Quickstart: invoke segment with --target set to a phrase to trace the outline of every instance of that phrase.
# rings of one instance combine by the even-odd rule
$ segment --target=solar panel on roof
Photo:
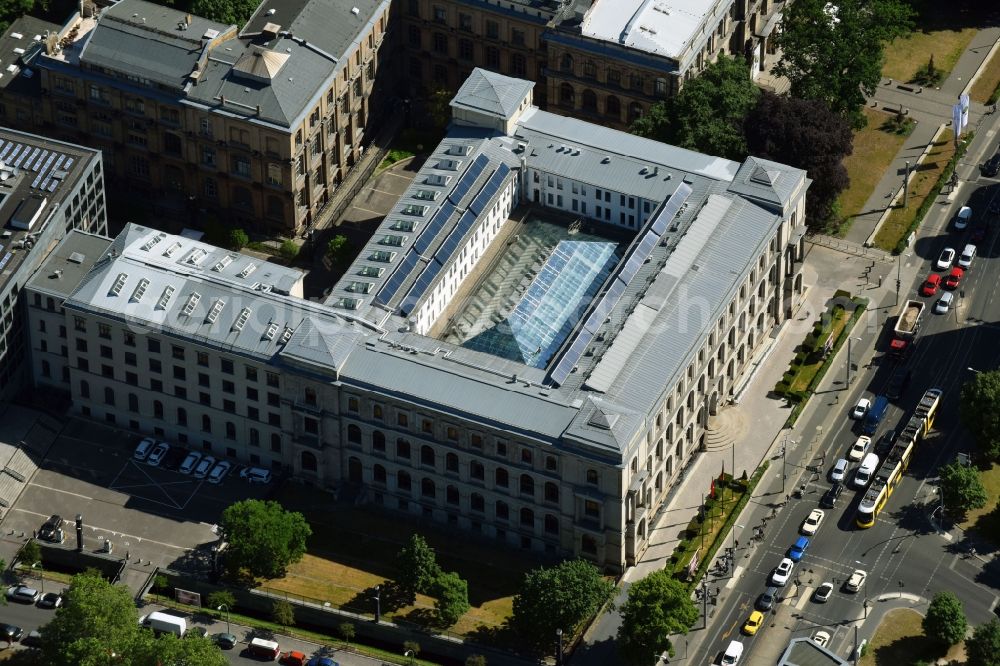
[[[443,265],[435,259],[428,264],[407,293],[406,300],[411,302],[415,302],[421,298],[442,270]]]
[[[44,189],[52,193],[57,186],[59,182],[60,181],[54,180],[52,180],[48,186]]]
[[[0,272],[4,269],[11,259],[13,255],[9,252],[7,252],[0,261]]]
[[[651,227],[658,235],[662,235],[667,229],[669,225],[691,193],[693,188],[682,182],[668,200],[655,219]]]
[[[23,168],[29,169],[31,165],[41,152],[42,149],[36,147],[31,153],[27,160],[23,163]]]
[[[480,154],[473,162],[449,193],[448,197],[454,204],[458,205],[478,178],[489,162],[489,158],[484,154]]]
[[[3,148],[0,152],[0,159],[6,159],[7,154],[13,149],[15,145],[13,142],[10,142],[5,144]]]
[[[501,164],[498,168],[492,175],[480,192],[469,206],[469,210],[473,211],[477,214],[481,213],[495,194],[499,191],[503,182],[510,171],[506,164]]]
[[[48,157],[50,152],[44,149],[32,165],[32,170],[37,172],[41,167],[41,166]]]
[[[73,158],[68,157],[64,167],[67,170],[71,168],[74,162]]]
[[[419,254],[413,251],[409,251],[396,268],[390,277],[379,291],[376,297],[376,301],[384,305],[388,304],[396,294],[419,260]]]
[[[629,283],[635,276],[642,265],[643,259],[633,252],[629,256],[624,266],[618,276],[619,279],[625,283]]]
[[[558,384],[563,384],[586,350],[586,348],[593,339],[594,334],[588,331],[583,330],[550,374],[551,379]]]
[[[15,167],[20,167],[21,164],[28,155],[30,148],[26,148],[25,150],[21,151],[14,164]]]
[[[447,221],[453,214],[455,210],[455,206],[451,203],[446,201],[433,217],[429,223],[424,227],[413,244],[414,251],[419,254],[423,254],[441,231]]]

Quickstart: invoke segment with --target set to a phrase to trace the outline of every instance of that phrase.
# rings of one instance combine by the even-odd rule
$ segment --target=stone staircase
[[[727,450],[732,446],[736,439],[742,436],[746,429],[745,417],[742,410],[737,407],[730,407],[721,409],[718,414],[709,417],[705,438],[705,450],[710,452]]]

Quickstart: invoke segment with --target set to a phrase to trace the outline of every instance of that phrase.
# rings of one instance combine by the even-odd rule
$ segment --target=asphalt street
[[[298,650],[310,657],[320,655],[329,657],[342,666],[381,666],[381,660],[373,659],[349,652],[335,650],[308,642],[281,636],[275,638],[283,652],[290,650]],[[4,606],[0,606],[0,622],[11,624],[22,628],[25,635],[50,621],[56,611],[38,608],[32,605],[11,602]],[[236,624],[228,625],[225,621],[217,622],[193,621],[188,617],[189,627],[196,626],[204,627],[210,635],[227,631],[237,636],[240,641],[234,649],[223,651],[229,662],[235,665],[261,664],[261,660],[250,657],[245,653],[251,634],[251,629]],[[157,610],[167,610],[154,605],[147,605],[140,611],[143,614]],[[22,645],[15,645],[14,649],[24,649]],[[0,651],[5,646],[0,642]]]
[[[830,484],[826,476],[834,461],[845,454],[860,432],[847,413],[861,396],[870,398],[883,392],[895,363],[885,353],[898,307],[891,293],[887,302],[852,333],[855,375],[849,388],[842,376],[831,391],[813,397],[826,403],[813,412],[803,432],[816,433],[812,440],[787,443],[785,492],[781,492],[781,458],[773,459],[768,483],[742,516],[729,544],[738,540],[735,575],[709,578],[709,599],[717,589],[716,604],[707,604],[710,625],[696,647],[677,644],[677,657],[708,664],[734,639],[743,641],[747,663],[769,663],[792,637],[811,636],[821,629],[833,635],[829,647],[846,659],[860,640],[870,638],[885,611],[898,606],[921,608],[937,591],[950,590],[960,596],[971,624],[988,621],[1000,597],[1000,567],[981,556],[969,556],[970,543],[959,529],[942,530],[933,517],[940,501],[936,486],[938,468],[954,459],[957,452],[969,452],[974,444],[958,420],[959,392],[975,371],[1000,368],[1000,298],[994,289],[1000,278],[1000,215],[987,213],[991,203],[1000,201],[1000,180],[974,176],[949,206],[931,212],[922,229],[922,236],[901,261],[919,270],[913,284],[903,284],[898,301],[919,297],[927,304],[914,352],[906,363],[913,373],[907,392],[891,405],[873,441],[889,430],[903,427],[926,388],[939,387],[944,393],[932,433],[919,445],[909,469],[872,528],[859,530],[853,521],[861,493],[845,492],[835,510],[826,510],[824,522],[782,593],[784,598],[755,637],[741,636],[741,629],[774,568],[798,536],[800,525]],[[989,221],[990,229],[956,294],[957,306],[944,316],[929,311],[938,297],[920,297],[916,291],[943,247],[963,248],[972,231],[954,231],[951,221],[961,205],[972,205],[976,222]],[[972,167],[996,149],[993,131],[987,134],[965,161]],[[855,568],[868,573],[865,587],[854,595],[841,587]],[[813,593],[822,582],[833,582],[836,591],[826,604],[813,601]],[[758,545],[751,544],[754,526],[764,528],[764,538]],[[806,487],[801,499],[784,497],[802,484]],[[885,276],[895,280],[894,266]]]

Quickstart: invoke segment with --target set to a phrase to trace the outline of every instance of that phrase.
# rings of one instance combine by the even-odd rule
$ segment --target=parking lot
[[[16,503],[7,511],[3,521],[5,540],[22,540],[33,534],[51,514],[59,514],[63,518],[64,548],[76,548],[75,515],[83,515],[85,550],[98,552],[110,541],[115,556],[128,557],[134,576],[127,576],[126,582],[142,581],[155,565],[184,570],[196,566],[210,556],[209,548],[218,541],[215,526],[222,511],[235,500],[268,495],[271,485],[250,485],[240,478],[237,464],[218,486],[182,473],[134,461],[132,455],[140,437],[94,423],[70,419],[57,435],[44,458],[36,461],[39,469],[27,483]]]

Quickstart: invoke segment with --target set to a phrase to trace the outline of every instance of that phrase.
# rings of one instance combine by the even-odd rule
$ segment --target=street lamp
[[[562,659],[563,653],[562,640],[563,632],[561,628],[556,628],[557,645],[556,662],[556,666],[562,666]]]
[[[227,633],[231,635],[230,611],[228,604],[222,604],[217,607],[217,610],[221,611],[225,609],[227,620]]]
[[[380,621],[380,591],[381,585],[375,586],[374,600],[376,605],[375,616],[374,620],[377,625]]]
[[[983,372],[972,367],[967,367],[967,370],[976,374],[978,374],[977,375],[982,373]]]

